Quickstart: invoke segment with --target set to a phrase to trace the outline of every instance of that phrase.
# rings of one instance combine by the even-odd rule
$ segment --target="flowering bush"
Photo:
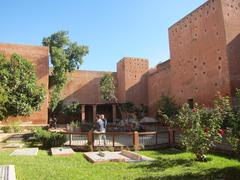
[[[231,118],[228,118],[227,124],[228,124],[227,128],[227,132],[226,133],[227,139],[231,145],[234,151],[240,154],[240,91],[238,88],[236,91],[237,106],[231,110]]]
[[[179,127],[182,131],[181,139],[181,143],[188,151],[193,152],[196,156],[196,160],[205,162],[206,158],[205,154],[209,151],[209,149],[213,147],[215,142],[220,142],[224,132],[221,128],[222,123],[224,118],[226,114],[226,110],[230,108],[230,101],[228,97],[222,97],[219,95],[216,100],[212,109],[195,104],[193,109],[190,108],[188,104],[184,104],[180,110],[177,116],[176,120],[169,119],[171,126]]]

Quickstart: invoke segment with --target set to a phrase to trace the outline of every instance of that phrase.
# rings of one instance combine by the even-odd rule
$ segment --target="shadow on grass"
[[[138,168],[145,172],[150,171],[150,172],[163,171],[169,168],[171,168],[177,166],[181,166],[190,167],[194,161],[195,160],[187,159],[170,159],[158,158],[158,159],[150,163],[144,164],[137,164],[131,167],[132,168]]]
[[[181,149],[176,148],[172,148],[166,147],[167,148],[163,148],[156,150],[154,150],[154,154],[157,155],[174,155],[184,153],[185,151]]]
[[[15,142],[19,142],[23,141],[23,142],[27,141],[28,138],[32,136],[32,133],[28,133],[24,134],[18,133],[20,134],[13,134],[11,135],[3,141],[5,143],[9,141]]]
[[[170,179],[177,180],[194,180],[216,180],[234,180],[239,179],[240,171],[240,166],[236,167],[235,166],[231,167],[228,167],[220,169],[212,168],[195,174],[187,172],[188,173],[183,173],[179,175],[160,176],[147,176],[139,178],[134,179],[137,180],[172,180]]]
[[[210,154],[212,155],[219,156],[223,157],[227,159],[232,160],[232,159],[240,161],[240,159],[239,154],[238,154],[234,152],[211,152]]]

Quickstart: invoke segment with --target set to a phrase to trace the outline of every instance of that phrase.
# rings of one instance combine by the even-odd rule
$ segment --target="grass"
[[[142,151],[139,153],[156,159],[156,162],[130,163],[114,163],[92,164],[85,160],[82,153],[79,152],[72,156],[66,157],[54,157],[49,155],[47,151],[43,150],[40,150],[37,156],[33,157],[21,156],[9,156],[11,151],[2,151],[0,154],[0,164],[11,164],[15,165],[17,177],[18,180],[48,180],[52,179],[57,180],[66,180],[95,179],[99,180],[104,179],[114,180],[131,179],[141,180],[170,179],[226,179],[236,179],[240,174],[240,163],[238,159],[231,158],[230,156],[215,154],[208,154],[208,162],[195,162],[193,154],[179,151],[180,152],[172,151],[170,148],[165,150],[155,151]]]

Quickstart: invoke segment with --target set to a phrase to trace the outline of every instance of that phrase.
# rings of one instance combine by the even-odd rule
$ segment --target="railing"
[[[159,132],[147,132],[139,133],[139,144],[145,146],[151,146],[167,144],[169,143],[169,132],[167,131],[163,131]]]
[[[167,130],[169,131],[149,132],[116,132],[96,133],[92,132],[94,131],[84,132],[63,132],[66,134],[67,138],[65,145],[76,147],[82,147],[91,145],[91,146],[95,147],[100,146],[104,146],[104,140],[100,140],[99,136],[103,133],[106,137],[106,143],[105,145],[111,147],[132,147],[135,149],[139,149],[141,146],[146,147],[150,146],[171,145],[174,141],[173,133],[171,131],[173,130]]]
[[[136,149],[136,150],[143,147],[146,148],[150,148],[162,146],[171,146],[180,145],[181,131],[176,129],[169,129],[167,130],[158,131],[152,132],[116,132],[96,133],[92,132],[94,131],[84,132],[63,132],[66,134],[67,138],[65,145],[75,147],[84,147],[91,146],[95,147],[104,146],[104,141],[99,139],[99,135],[104,134],[105,134],[106,138],[106,146],[111,147],[128,147]],[[216,144],[215,148],[213,149],[225,151],[230,151],[232,150],[230,145],[225,141],[227,140],[223,140],[223,143],[219,144]]]

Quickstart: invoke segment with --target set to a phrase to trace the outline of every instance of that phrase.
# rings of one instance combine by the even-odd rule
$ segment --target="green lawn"
[[[192,154],[183,152],[174,152],[168,149],[169,150],[151,151],[142,151],[141,154],[157,159],[155,162],[133,163],[114,163],[92,164],[85,160],[81,152],[69,157],[53,157],[48,155],[48,151],[40,150],[37,156],[33,157],[14,156],[9,156],[10,151],[5,151],[0,153],[0,164],[11,164],[15,165],[17,177],[18,180],[47,180],[49,179],[60,180],[99,179],[97,180],[104,179],[114,180],[123,179],[135,179],[139,180],[146,179],[152,180],[157,179],[221,179],[236,179],[240,178],[240,164],[239,160],[227,156],[213,155],[214,154],[208,155],[209,161],[205,163],[197,162],[193,160],[194,156]]]

